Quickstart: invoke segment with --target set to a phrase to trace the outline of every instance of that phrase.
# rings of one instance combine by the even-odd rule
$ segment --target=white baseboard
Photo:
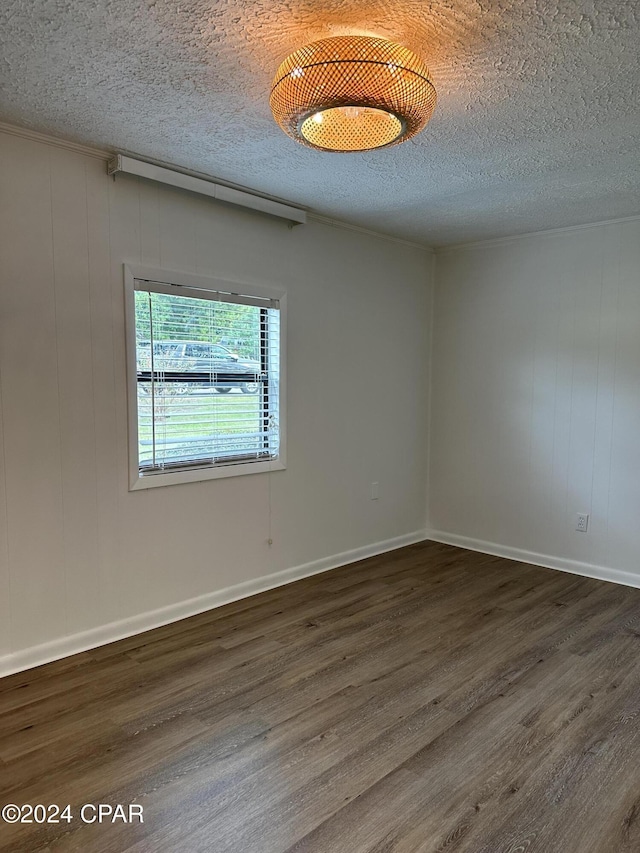
[[[625,571],[530,551],[472,538],[438,530],[426,530],[425,539],[505,558],[596,579],[633,587],[640,588],[640,575]]]
[[[422,541],[426,538],[424,530],[375,543],[247,581],[207,594],[61,638],[0,657],[0,677],[28,669],[153,629],[255,594],[290,583],[297,580]]]

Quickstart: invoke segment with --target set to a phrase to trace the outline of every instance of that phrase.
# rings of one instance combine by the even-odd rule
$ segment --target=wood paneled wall
[[[459,537],[449,541],[484,547],[488,544],[531,552],[552,565],[575,560],[579,571],[601,566],[600,576],[640,583],[640,219],[445,251],[437,256],[434,326],[430,493],[430,524],[433,529]],[[577,513],[590,513],[588,533],[575,531]]]
[[[104,160],[0,132],[0,404],[1,408],[0,499],[0,656],[6,668],[23,651],[283,570],[419,531],[424,527],[426,467],[428,326],[431,297],[431,256],[425,251],[316,222],[290,230],[285,223],[126,176],[107,178]],[[289,297],[288,470],[270,475],[257,475],[129,493],[127,482],[127,439],[122,262],[146,263],[243,281],[285,284]],[[380,500],[370,501],[370,482],[380,482]]]

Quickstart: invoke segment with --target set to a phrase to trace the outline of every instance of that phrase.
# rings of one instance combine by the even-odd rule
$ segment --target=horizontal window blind
[[[200,289],[135,279],[135,321],[139,468],[142,475],[190,467],[235,464],[277,458],[279,447],[280,313],[277,300]]]

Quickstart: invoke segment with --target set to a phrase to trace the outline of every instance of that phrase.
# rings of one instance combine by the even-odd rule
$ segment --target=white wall
[[[147,625],[143,614],[303,564],[323,560],[423,530],[425,511],[428,335],[432,258],[426,251],[316,222],[289,230],[285,223],[129,177],[107,178],[103,160],[10,134],[0,134],[0,426],[0,668],[6,671]],[[239,281],[285,284],[289,306],[288,467],[286,471],[132,492],[128,491],[122,264],[125,260],[199,272]],[[368,499],[372,481],[380,482],[380,501]]]
[[[506,548],[533,552],[540,562],[640,584],[640,220],[631,220],[442,252],[437,256],[434,319],[432,410],[429,489],[430,525],[438,538],[504,553]],[[591,513],[589,533],[574,531],[578,512]],[[593,572],[586,563],[603,568]]]

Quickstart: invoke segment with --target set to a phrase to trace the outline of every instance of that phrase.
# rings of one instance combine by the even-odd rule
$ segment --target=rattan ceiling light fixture
[[[294,52],[279,66],[272,85],[270,104],[275,119],[286,134],[308,146],[325,151],[352,152],[385,147],[403,142],[421,130],[430,119],[436,104],[436,94],[427,66],[419,57],[402,45],[379,38],[364,36],[337,36],[312,43]]]

